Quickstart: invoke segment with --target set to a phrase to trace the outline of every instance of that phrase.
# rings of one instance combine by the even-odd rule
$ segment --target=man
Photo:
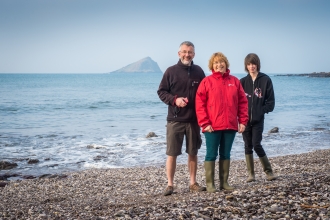
[[[264,128],[264,114],[267,113],[272,112],[275,106],[275,97],[272,82],[269,76],[261,72],[260,71],[260,59],[256,54],[251,53],[246,56],[244,63],[245,69],[249,74],[240,80],[247,96],[248,102],[249,121],[244,132],[242,134],[245,145],[245,153],[247,168],[249,176],[247,182],[255,181],[253,150],[255,151],[258,156],[268,180],[273,180],[277,178],[273,174],[271,165],[261,144],[263,130]]]
[[[161,81],[157,92],[159,97],[164,103],[168,105],[167,126],[167,148],[166,152],[167,156],[166,167],[166,173],[168,181],[168,185],[164,193],[165,196],[172,194],[174,190],[173,186],[176,163],[177,156],[181,154],[184,136],[186,141],[186,152],[188,155],[188,168],[190,176],[190,191],[206,191],[205,187],[201,187],[196,181],[197,165],[197,154],[202,142],[200,132],[200,128],[198,124],[195,109],[195,98],[197,89],[200,83],[205,76],[204,71],[197,65],[192,62],[195,55],[195,49],[193,43],[186,41],[180,44],[178,53],[179,59],[178,63],[168,68],[165,72]]]

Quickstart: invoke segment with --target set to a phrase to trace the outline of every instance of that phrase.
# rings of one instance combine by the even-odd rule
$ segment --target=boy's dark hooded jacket
[[[159,97],[164,103],[168,105],[168,110],[167,121],[188,122],[186,123],[196,122],[197,124],[197,119],[195,109],[195,98],[197,89],[200,83],[205,76],[204,72],[199,65],[194,65],[192,61],[191,66],[184,65],[179,59],[178,63],[168,68],[165,72],[159,86],[157,93]],[[188,97],[188,102],[186,107],[182,108],[177,107],[174,100],[178,97]]]
[[[275,106],[275,98],[272,81],[269,76],[263,73],[259,72],[254,82],[253,82],[252,78],[249,74],[240,80],[246,94],[248,101],[249,121],[252,125],[257,123],[264,119],[264,113],[272,112]]]

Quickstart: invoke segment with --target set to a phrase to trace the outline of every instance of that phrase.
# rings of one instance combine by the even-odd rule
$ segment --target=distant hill
[[[158,62],[153,61],[149,56],[138,61],[128,65],[122,68],[115,71],[109,73],[162,73],[157,63]]]

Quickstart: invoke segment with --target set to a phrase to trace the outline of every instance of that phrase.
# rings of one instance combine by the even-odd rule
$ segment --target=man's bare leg
[[[188,166],[190,177],[190,185],[192,185],[196,182],[197,166],[197,155],[188,155]]]
[[[173,186],[175,170],[176,170],[176,161],[177,157],[175,156],[169,156],[167,157],[166,166],[166,173],[168,181],[168,186]]]

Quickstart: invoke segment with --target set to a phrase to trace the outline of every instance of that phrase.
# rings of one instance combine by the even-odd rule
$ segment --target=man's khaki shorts
[[[182,147],[184,138],[185,136],[186,146],[186,153],[190,155],[197,155],[198,151],[201,147],[202,141],[200,133],[200,128],[197,122],[191,123],[178,122],[172,121],[168,121],[167,124],[167,147],[166,154],[170,156],[177,156],[182,154]]]

